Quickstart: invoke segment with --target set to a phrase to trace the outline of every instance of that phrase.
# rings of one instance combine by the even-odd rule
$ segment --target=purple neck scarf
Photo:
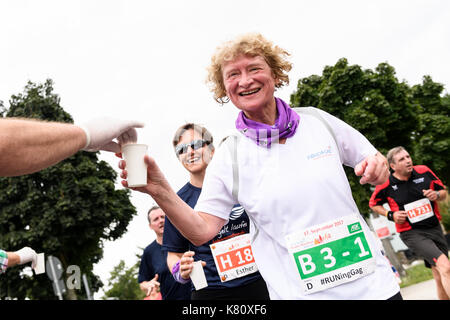
[[[269,125],[251,120],[246,117],[243,111],[240,112],[236,121],[236,128],[243,134],[254,141],[257,145],[269,148],[273,141],[277,141],[280,139],[292,137],[295,133],[299,123],[300,117],[297,112],[291,109],[289,105],[285,103],[282,99],[275,98],[278,115],[274,125]]]

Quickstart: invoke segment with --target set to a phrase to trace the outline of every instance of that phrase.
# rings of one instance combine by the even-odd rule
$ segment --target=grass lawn
[[[401,278],[402,281],[400,285],[401,288],[417,283],[432,279],[433,279],[432,273],[431,269],[425,267],[423,263],[422,264],[416,265],[407,269],[406,270],[406,276]]]

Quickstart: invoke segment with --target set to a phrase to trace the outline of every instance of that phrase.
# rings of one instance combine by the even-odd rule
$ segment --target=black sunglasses
[[[210,144],[210,141],[208,141],[204,139],[197,139],[199,140],[194,140],[188,143],[186,143],[180,144],[175,147],[175,152],[177,156],[179,156],[187,152],[189,147],[190,147],[194,150],[200,149],[201,148],[205,146]]]

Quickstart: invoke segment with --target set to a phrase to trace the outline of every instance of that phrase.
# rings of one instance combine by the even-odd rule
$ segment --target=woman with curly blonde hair
[[[356,175],[361,176],[360,183],[383,184],[389,175],[386,160],[363,135],[347,124],[322,110],[311,108],[292,109],[284,100],[274,96],[275,90],[289,82],[287,74],[292,66],[287,60],[289,53],[258,34],[245,34],[218,47],[211,61],[208,78],[215,100],[222,104],[231,101],[240,111],[235,124],[237,131],[218,148],[205,176],[201,195],[194,209],[187,206],[176,196],[152,158],[146,156],[145,160],[148,166],[148,185],[137,190],[148,193],[164,210],[175,227],[194,244],[201,244],[213,238],[229,218],[229,213],[235,203],[240,203],[254,224],[251,245],[254,260],[267,285],[271,299],[401,299],[398,285],[390,266],[354,202],[343,164],[353,167]],[[239,244],[221,255],[222,266],[239,272],[240,263],[244,264],[250,253]],[[120,168],[126,167],[122,161]]]
[[[289,84],[289,78],[287,74],[292,68],[292,64],[287,60],[288,52],[278,46],[274,46],[271,42],[265,39],[262,35],[249,33],[241,36],[234,40],[225,43],[217,49],[211,60],[211,64],[208,69],[208,76],[207,80],[212,84],[212,90],[216,101],[220,103],[225,103],[229,101],[224,84],[222,71],[222,67],[225,63],[233,60],[240,55],[245,55],[253,57],[258,56],[263,57],[265,61],[271,69],[277,81],[274,87],[278,88]]]

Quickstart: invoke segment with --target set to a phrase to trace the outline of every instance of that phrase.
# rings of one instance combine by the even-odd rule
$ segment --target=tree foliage
[[[446,183],[450,183],[450,172],[448,164],[450,157],[450,95],[441,96],[444,89],[444,85],[432,81],[431,77],[425,76],[421,85],[416,85],[412,87],[413,100],[419,111],[417,117],[417,122],[414,140],[414,155],[417,162],[426,164]]]
[[[137,277],[139,268],[140,260],[130,268],[128,270],[124,262],[122,259],[119,264],[115,267],[112,272],[108,282],[109,290],[105,292],[103,299],[113,298],[121,300],[142,300],[145,296],[139,286]]]
[[[128,223],[137,212],[129,199],[129,190],[115,190],[114,184],[117,174],[106,162],[98,160],[97,153],[79,152],[71,157],[53,166],[36,173],[18,177],[0,178],[0,247],[11,252],[27,245],[40,252],[58,257],[66,270],[69,265],[76,265],[89,277],[93,293],[103,286],[99,278],[92,273],[93,265],[103,257],[103,240],[116,240],[126,231]],[[0,111],[0,116],[34,118],[46,120],[72,123],[73,119],[60,105],[60,97],[53,93],[53,82],[48,80],[43,84],[27,83],[23,94],[11,96],[9,111],[4,108]],[[51,283],[45,274],[31,277],[24,275],[20,266],[9,269],[2,277],[0,287],[0,298],[6,297],[40,299],[55,299]],[[77,294],[85,295],[83,290],[72,291],[68,290],[69,295],[65,298],[76,298]]]
[[[415,163],[428,165],[446,184],[449,180],[448,160],[450,156],[450,124],[449,120],[450,106],[450,99],[448,95],[442,96],[444,88],[442,84],[436,83],[428,76],[423,77],[423,83],[411,87],[404,81],[399,81],[396,77],[394,68],[387,63],[380,63],[374,70],[364,69],[357,65],[349,65],[347,59],[342,58],[333,66],[326,66],[323,70],[322,75],[313,75],[298,80],[297,90],[291,95],[291,107],[314,106],[324,110],[346,122],[362,133],[384,155],[389,149],[400,145],[406,148],[411,154]],[[346,168],[347,173],[355,200],[361,213],[365,214],[369,212],[368,201],[371,194],[370,186],[359,185],[359,178],[355,176],[352,169]]]

